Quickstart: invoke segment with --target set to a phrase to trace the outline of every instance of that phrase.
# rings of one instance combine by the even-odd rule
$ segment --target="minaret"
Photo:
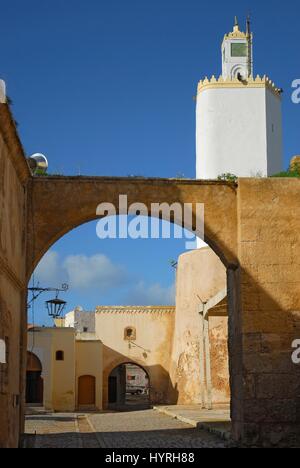
[[[248,17],[245,33],[241,31],[236,17],[233,31],[225,35],[222,45],[222,74],[218,79],[214,76],[210,79],[206,78],[199,82],[197,97],[196,120],[196,137],[197,179],[215,179],[224,174],[229,173],[241,177],[267,176],[280,172],[282,168],[282,128],[281,105],[281,90],[275,87],[274,83],[266,76],[253,78],[253,36],[250,29],[250,21]]]
[[[246,33],[240,31],[237,17],[235,17],[235,22],[233,30],[230,34],[225,35],[222,46],[222,75],[224,79],[233,79],[237,78],[245,80],[253,76],[253,61],[252,57],[253,53],[252,42],[253,37],[250,28],[250,18],[247,19],[247,29]]]

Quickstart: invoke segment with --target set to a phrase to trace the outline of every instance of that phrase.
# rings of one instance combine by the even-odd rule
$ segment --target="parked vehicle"
[[[145,387],[135,386],[127,386],[126,391],[127,394],[136,395],[140,395],[144,394],[145,389],[143,388]]]

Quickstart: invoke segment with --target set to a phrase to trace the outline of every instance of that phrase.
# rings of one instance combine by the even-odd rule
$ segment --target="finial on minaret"
[[[234,31],[239,31],[239,25],[238,18],[239,17],[235,16],[234,29]]]
[[[250,14],[248,14],[246,24],[246,31],[247,37],[250,37],[251,33],[251,18]]]

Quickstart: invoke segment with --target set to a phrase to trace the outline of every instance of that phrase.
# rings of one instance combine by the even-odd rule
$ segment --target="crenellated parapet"
[[[175,306],[97,306],[95,310],[95,314],[131,314],[129,315],[138,314],[164,314],[171,313],[171,314],[175,313]]]
[[[282,91],[281,89],[276,87],[275,83],[266,75],[262,77],[259,75],[255,78],[252,76],[246,80],[242,81],[238,79],[224,79],[222,75],[217,79],[214,75],[210,78],[206,77],[205,79],[200,81],[198,85],[198,93],[200,93],[207,89],[222,88],[266,88],[272,91],[276,96],[281,97]]]

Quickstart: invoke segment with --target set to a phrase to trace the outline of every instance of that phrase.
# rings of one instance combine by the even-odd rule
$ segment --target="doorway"
[[[42,365],[38,357],[34,354],[30,352],[27,352],[27,361],[26,384],[26,404],[38,405],[42,406],[43,404],[44,383],[42,377]]]
[[[84,376],[79,377],[78,384],[78,406],[81,407],[94,407],[96,403],[96,379],[94,376],[86,375]]]

